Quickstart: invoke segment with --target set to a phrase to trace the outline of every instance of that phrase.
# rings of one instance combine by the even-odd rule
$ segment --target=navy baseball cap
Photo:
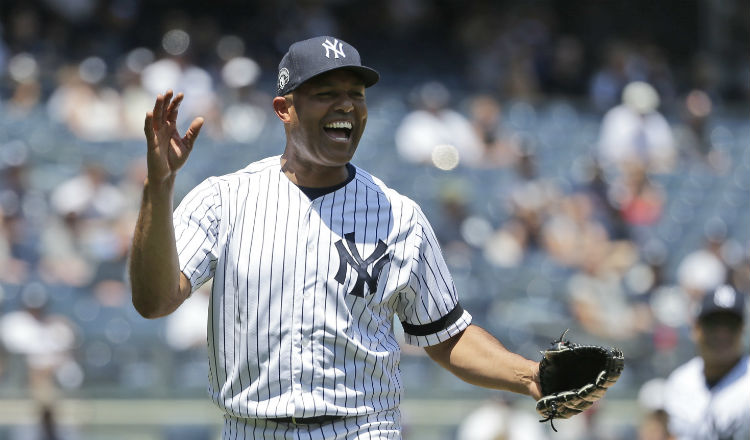
[[[699,320],[709,315],[716,313],[729,313],[737,316],[744,321],[745,307],[745,297],[741,292],[737,292],[732,286],[726,285],[722,285],[711,292],[706,294],[703,298],[697,315]]]
[[[277,96],[283,96],[294,90],[307,80],[326,72],[337,69],[346,69],[354,72],[362,78],[366,88],[374,85],[379,79],[379,73],[371,68],[362,65],[359,53],[353,46],[339,39],[328,36],[320,36],[294,43],[290,46],[288,51],[283,57],[279,65],[277,87]]]

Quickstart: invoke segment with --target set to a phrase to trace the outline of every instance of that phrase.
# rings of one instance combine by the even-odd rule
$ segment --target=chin
[[[330,164],[330,166],[341,166],[351,161],[356,151],[356,145],[348,144],[346,145],[338,145],[331,148],[327,148],[325,154],[321,155],[325,163]]]

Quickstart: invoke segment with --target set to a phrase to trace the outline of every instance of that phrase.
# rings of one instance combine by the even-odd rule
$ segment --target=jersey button
[[[309,346],[310,342],[309,338],[303,338],[301,344],[302,342],[302,346],[306,348],[307,347]]]
[[[314,242],[310,242],[307,247],[310,252],[311,252],[315,251],[316,247],[315,243]]]

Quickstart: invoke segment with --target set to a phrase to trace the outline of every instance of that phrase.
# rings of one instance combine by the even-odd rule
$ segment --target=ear
[[[274,111],[281,121],[285,123],[291,122],[292,116],[292,104],[291,99],[284,96],[278,96],[273,99],[273,105]]]
[[[703,331],[703,329],[699,327],[699,324],[696,320],[692,325],[690,334],[691,340],[694,344],[697,344],[702,335]]]

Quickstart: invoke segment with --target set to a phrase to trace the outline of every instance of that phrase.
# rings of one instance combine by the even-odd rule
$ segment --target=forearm
[[[180,273],[172,217],[173,178],[167,182],[157,185],[148,182],[144,185],[143,198],[134,234],[130,262],[130,275],[133,304],[140,314],[148,318],[154,318],[168,314],[175,310],[184,299],[180,286]]]
[[[527,359],[506,349],[498,340],[484,330],[477,326],[471,325],[461,334],[441,344],[426,349],[430,357],[461,379],[472,384],[493,389],[504,390],[539,398],[540,394],[538,387],[538,363]]]

